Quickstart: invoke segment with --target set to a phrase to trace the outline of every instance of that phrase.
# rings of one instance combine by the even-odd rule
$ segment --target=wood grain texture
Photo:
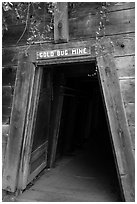
[[[100,5],[98,2],[90,3],[86,2],[85,4],[83,1],[83,5],[80,7],[76,8],[74,12],[70,13],[69,14],[69,29],[70,39],[85,38],[90,37],[95,38],[97,29],[98,29],[100,18],[96,13],[99,9]],[[117,4],[111,5],[108,9],[108,17],[109,21],[106,22],[106,35],[117,35],[119,34],[135,32],[135,3],[133,2],[118,2]],[[8,45],[25,45],[27,41],[27,38],[29,38],[29,30],[26,30],[26,31],[21,40],[18,44],[17,43],[18,40],[22,34],[24,30],[25,25],[12,25],[11,27],[10,25],[8,31],[5,32],[3,39],[3,44],[4,46]],[[39,30],[42,32],[43,28],[47,28],[47,24],[49,23],[51,17],[47,17],[45,23],[44,18],[44,17],[40,16],[44,20],[41,20],[41,24],[39,26]],[[53,33],[52,31],[50,32],[46,32],[46,37],[45,42],[52,42],[53,40]],[[40,41],[40,39],[35,39],[36,42]]]
[[[40,146],[38,147],[40,148],[38,148],[32,153],[30,163],[32,163],[38,159],[45,151],[47,148],[48,142],[47,141]]]
[[[125,105],[125,109],[128,122],[129,126],[135,126],[135,103],[129,103]]]
[[[135,79],[128,79],[124,80],[119,80],[120,82],[121,91],[123,100],[125,103],[135,103]]]
[[[134,9],[130,9],[128,10],[123,10],[109,13],[109,18],[108,16],[109,21],[106,22],[105,27],[105,34],[108,35],[122,34],[125,33],[135,32],[135,11]],[[94,37],[96,36],[96,32],[99,25],[100,19],[95,15],[90,15],[86,14],[85,16],[78,16],[77,18],[69,19],[69,25],[70,39],[72,39],[80,37],[88,37],[86,36]],[[101,34],[102,36],[102,33]]]
[[[135,70],[134,69],[135,42],[134,29],[134,6],[135,8],[134,2],[120,2],[119,5],[115,5],[111,7],[109,15],[110,19],[106,26],[106,34],[111,36],[111,38],[114,44],[114,53],[117,72],[119,77],[134,77]],[[72,16],[69,21],[70,21],[70,35],[72,41],[67,44],[57,45],[46,43],[42,45],[33,45],[29,48],[35,50],[59,49],[57,48],[73,47],[89,45],[95,45],[95,33],[99,23],[96,16],[91,12],[95,9],[89,7],[87,8],[88,3],[86,6],[87,10],[82,8],[82,9],[78,11],[78,16]],[[13,111],[17,112],[14,115],[14,112],[11,120],[15,122],[11,125],[11,140],[8,147],[8,151],[13,153],[16,157],[18,149],[13,148],[17,141],[20,149],[21,139],[19,139],[18,135],[22,135],[24,124],[25,122],[21,123],[21,116],[24,121],[27,101],[27,95],[29,87],[27,80],[29,81],[31,77],[29,75],[30,73],[27,69],[28,65],[24,60],[24,65],[19,65],[20,67],[21,75],[18,74],[17,85],[18,83],[18,91],[19,92],[15,91],[14,107]],[[133,107],[129,107],[128,103],[134,103],[134,90],[135,88],[134,79],[132,80],[120,80],[120,85],[124,102],[127,104],[126,115],[130,123],[131,123],[129,127],[132,137],[134,134],[134,128],[133,124],[134,118],[134,114]],[[20,50],[28,48],[26,47],[10,47],[6,46],[8,47],[3,49],[3,67],[14,66],[18,66],[18,54]],[[4,46],[8,44],[16,46],[16,43],[20,36],[23,31],[23,27],[19,27],[16,34],[15,31],[15,25],[9,29],[9,30],[5,35]],[[4,100],[5,105],[3,107],[3,124],[9,123],[11,107],[7,106],[11,99]],[[7,185],[15,182],[16,173],[13,177],[13,181],[9,176],[8,172],[5,178]],[[5,74],[3,82],[5,86],[9,81],[13,83],[12,75],[9,74],[7,79]],[[13,157],[8,156],[9,162],[11,165],[11,172],[14,171]],[[26,34],[20,43],[24,44],[26,43],[27,33]],[[80,39],[78,38],[87,39],[89,40],[81,41],[76,39]],[[22,100],[22,104],[19,104],[20,100]],[[95,57],[94,52],[91,56]],[[134,138],[132,144],[133,147]],[[15,166],[18,164],[16,162]],[[19,132],[17,129],[18,126]],[[24,93],[24,95],[20,94]]]
[[[34,125],[36,121],[36,118],[39,98],[39,94],[41,85],[41,81],[42,77],[43,69],[36,69],[35,72],[35,76],[33,80],[31,82],[31,87],[33,87],[33,88],[30,93],[30,97],[26,119],[26,123],[24,133],[24,141],[22,149],[21,159],[22,161],[20,165],[19,173],[18,188],[21,189],[25,189],[27,184],[28,176],[30,169],[29,163],[30,161],[32,148],[33,140],[32,136],[34,133]]]
[[[6,134],[5,136],[2,132],[2,171],[3,173],[4,165],[5,157],[7,145],[8,138]]]
[[[114,11],[125,10],[133,8],[135,8],[135,2],[115,2],[111,4],[108,9],[109,9],[110,12]]]
[[[111,37],[114,47],[114,54],[116,57],[121,56],[131,55],[135,55],[135,33],[131,33],[133,34],[123,34],[116,36]]]
[[[115,58],[115,61],[117,69],[118,77],[124,77],[122,78],[127,77],[135,77],[135,56],[125,56],[123,57],[119,57]]]
[[[13,88],[10,86],[3,86],[2,89],[2,105],[12,106],[10,105],[12,105],[13,95]]]
[[[130,133],[131,137],[132,145],[133,150],[135,150],[135,103],[127,103],[129,104],[125,104],[125,109],[127,120]]]
[[[129,128],[130,133],[132,142],[132,149],[135,150],[135,126],[130,125]]]
[[[20,39],[20,43],[28,42],[27,41],[28,36],[28,32],[27,28],[26,31],[25,28],[25,24],[21,24],[23,25],[14,25],[8,26],[8,30],[4,31],[3,40],[3,44],[4,46],[8,44],[13,44],[17,45],[17,43],[19,39],[24,31],[25,30],[25,33],[24,34],[21,40]]]
[[[5,161],[5,166],[3,176],[3,189],[7,189],[9,191],[14,192],[16,188],[17,176],[18,167],[20,159],[20,154],[22,142],[23,135],[24,123],[26,112],[29,91],[30,85],[29,81],[31,81],[32,72],[34,67],[30,65],[28,61],[28,57],[26,57],[24,53],[20,53],[19,63],[18,67],[17,76],[16,86],[14,95],[13,106],[13,110],[11,118],[10,133],[6,154]]]
[[[30,50],[34,50],[34,56],[36,51],[50,50],[59,49],[71,48],[89,46],[94,47],[96,42],[94,38],[89,37],[82,41],[78,39],[76,40],[71,41],[67,43],[58,44],[46,43],[42,44],[32,45],[28,48],[28,46],[18,47],[15,48],[11,47],[7,48],[3,48],[3,57],[2,59],[3,67],[10,66],[14,65],[13,66],[18,64],[18,53],[22,51],[24,51],[28,49],[28,51]],[[114,45],[114,55],[115,57],[122,56],[131,55],[135,55],[135,34],[133,33],[131,34],[124,34],[113,36],[110,37]],[[91,52],[91,54],[94,58],[95,57],[95,53],[93,49]]]
[[[11,48],[13,47],[9,48],[3,48],[2,53],[2,64],[3,68],[5,66],[14,66],[15,64],[15,67],[18,63],[18,56],[19,50],[16,46],[16,48]]]
[[[49,129],[50,109],[51,92],[51,88],[50,84],[51,82],[50,73],[46,71],[48,70],[46,69],[44,70],[39,67],[38,71],[37,73],[43,78],[39,80],[39,76],[36,76],[37,80],[34,82],[34,92],[32,92],[32,98],[30,98],[29,102],[29,111],[28,109],[26,120],[27,124],[25,128],[25,129],[29,129],[32,125],[33,127],[32,131],[30,134],[30,138],[28,134],[26,134],[25,142],[25,144],[27,140],[32,140],[32,145],[28,146],[28,148],[26,148],[26,144],[23,145],[23,149],[25,152],[22,153],[22,155],[21,160],[23,164],[22,167],[24,168],[20,168],[21,172],[22,174],[23,172],[23,177],[22,177],[24,188],[26,187],[28,181],[32,181],[29,179],[34,179],[36,175],[37,175],[43,170],[41,169],[46,167],[47,163],[47,155],[48,139]],[[36,109],[32,109],[34,104],[36,103],[32,100],[37,98],[39,100],[37,105],[39,106],[34,108]],[[34,113],[36,118],[32,118],[30,121],[31,114],[30,111],[38,111]],[[38,90],[35,90],[35,83],[36,82],[38,86]],[[26,154],[26,150],[30,152],[31,156]],[[37,120],[34,122],[36,123],[32,123],[32,120]],[[26,170],[28,172],[28,176],[26,172]],[[23,186],[21,186],[21,189],[23,189]],[[27,182],[25,183],[26,178]],[[41,144],[45,143],[45,145]],[[24,159],[26,159],[25,163]],[[29,159],[30,156],[30,161]]]
[[[50,124],[51,122],[51,127],[54,127],[52,128],[54,129],[50,128],[50,138],[51,142],[49,148],[49,158],[48,165],[49,167],[53,167],[54,165],[56,155],[57,145],[59,133],[60,124],[61,120],[61,115],[62,111],[63,101],[64,97],[60,95],[61,91],[61,88],[59,87],[57,87],[55,91],[55,94],[52,106],[51,119]]]
[[[2,71],[2,86],[10,85],[13,86],[15,85],[16,73],[17,67],[9,67],[7,68],[3,68]]]
[[[60,86],[63,85],[65,83],[64,79],[64,75],[59,72],[55,74],[51,73],[52,79],[52,85],[53,93],[51,107],[50,125],[49,139],[48,156],[48,167],[53,167],[55,163],[54,164],[55,160],[57,147],[58,138],[59,134],[59,131],[61,120],[62,109],[63,103],[64,98],[63,93],[64,92],[62,87]]]
[[[40,174],[40,170],[43,170],[39,167],[43,164],[44,164],[43,168],[46,167],[47,163],[47,150],[48,146],[49,130],[50,111],[51,97],[51,80],[50,73],[46,70],[48,69],[44,69],[43,71],[41,85],[39,96],[38,109],[37,108],[36,118],[36,122],[34,125],[34,134],[31,135],[32,138],[33,136],[33,144],[31,150],[30,148],[31,154],[30,163],[32,164],[27,166],[31,169],[30,170],[28,177],[28,180],[30,180],[30,176],[33,180],[35,177],[32,177],[32,174],[36,175],[36,171],[38,176],[39,172]],[[42,151],[41,146],[42,145],[43,149]],[[42,144],[45,144],[44,147]],[[43,154],[42,152],[43,150]]]
[[[48,140],[49,125],[50,111],[50,104],[51,96],[50,79],[50,75],[51,74],[47,73],[47,69],[44,69],[43,72],[42,78],[42,82],[40,91],[38,107],[36,119],[36,122],[34,126],[35,130],[34,132],[34,136],[32,150],[33,151],[38,148],[41,144],[47,140]]]
[[[106,38],[104,40],[100,42],[101,48],[103,44],[103,52],[100,51],[98,56],[97,59],[98,66],[103,93],[105,101],[109,123],[113,141],[114,149],[116,155],[118,167],[118,170],[126,202],[127,201],[134,201],[134,188],[135,177],[134,172],[135,174],[134,158],[132,150],[132,145],[125,113],[122,100],[120,87],[116,69],[116,67],[113,55],[110,53],[110,49],[111,45]],[[100,46],[97,48],[100,50]],[[104,44],[105,42],[105,46],[104,48]],[[106,40],[106,42],[103,41]]]
[[[101,2],[79,2],[79,3],[78,5],[78,1],[76,7],[72,8],[71,6],[71,9],[69,4],[69,18],[77,18],[79,16],[84,16],[88,14],[96,15],[97,11],[98,12],[101,5]],[[110,2],[112,3],[108,6],[107,7],[108,12],[113,12],[123,10],[131,9],[135,8],[135,3],[133,2],[112,2],[114,3]]]
[[[57,2],[57,3],[54,8],[54,40],[56,43],[63,42],[68,42],[69,38],[68,21],[68,3],[66,2]]]
[[[11,109],[11,105],[10,107],[6,105],[3,105],[2,108],[2,124],[4,125],[5,124],[9,124],[10,123]]]
[[[4,163],[6,150],[8,138],[9,132],[9,125],[2,125],[2,168],[4,168]]]
[[[2,125],[2,143],[7,143],[7,139],[9,134],[9,127],[11,126],[7,125]]]

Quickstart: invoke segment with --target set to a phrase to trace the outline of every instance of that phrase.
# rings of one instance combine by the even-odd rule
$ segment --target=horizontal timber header
[[[36,52],[36,57],[37,61],[39,59],[47,59],[56,58],[69,57],[80,56],[84,56],[91,55],[91,51],[90,47],[82,47],[78,48],[71,48],[63,49],[49,50]]]

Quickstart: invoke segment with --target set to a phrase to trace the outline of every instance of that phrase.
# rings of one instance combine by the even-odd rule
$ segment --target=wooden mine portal
[[[85,148],[94,151],[89,153],[89,159],[92,154],[92,159],[98,163],[98,159],[105,155],[99,163],[104,167],[105,163],[108,169],[113,166],[111,173],[114,173],[113,178],[116,177],[117,188],[124,199],[124,191],[128,184],[123,179],[123,165],[120,154],[124,151],[126,156],[128,146],[130,142],[124,120],[125,120],[124,110],[122,108],[122,103],[119,85],[115,65],[110,54],[96,58],[94,54],[94,47],[90,47],[85,51],[78,53],[73,53],[74,48],[70,48],[64,50],[69,50],[70,56],[61,58],[61,54],[55,57],[51,56],[47,58],[47,55],[37,53],[45,53],[45,51],[35,51],[38,49],[31,50],[27,55],[23,53],[20,56],[20,67],[17,78],[17,87],[14,99],[13,114],[13,127],[11,127],[11,136],[13,133],[13,138],[10,143],[9,150],[13,152],[7,158],[7,163],[5,171],[5,181],[4,185],[8,185],[10,190],[14,191],[17,181],[18,189],[22,190],[46,167],[50,168],[54,166],[56,158],[75,150],[77,146],[81,145]],[[126,140],[121,143],[125,142],[125,146],[119,146],[117,140],[123,140],[123,137],[114,136],[119,133],[126,134]],[[19,148],[22,143],[21,157],[11,150],[13,144]],[[21,112],[17,119],[20,124],[20,128],[16,129],[15,118],[21,110]],[[86,50],[81,44],[76,50]],[[19,163],[19,175],[17,169],[15,172],[15,166]],[[20,135],[20,137],[15,137],[15,134]],[[127,164],[127,168],[133,168]],[[11,172],[11,166],[13,166],[13,170]],[[53,49],[54,54],[57,50]],[[17,142],[13,143],[15,138]],[[132,158],[127,162],[131,162]],[[16,175],[18,173],[18,181]],[[9,175],[8,179],[7,181],[7,175]],[[117,111],[115,114],[115,108]],[[89,144],[91,145],[89,149]]]
[[[16,27],[13,22],[8,31],[5,31],[3,39],[3,115],[3,187],[6,192],[17,194],[25,190],[29,183],[39,175],[39,173],[50,168],[52,172],[59,168],[62,173],[54,174],[53,178],[48,180],[45,189],[49,188],[52,181],[62,181],[62,190],[66,196],[64,191],[71,183],[82,191],[77,191],[79,196],[82,196],[80,201],[84,198],[90,201],[93,197],[92,192],[96,191],[102,183],[100,192],[104,192],[103,189],[111,189],[110,197],[115,201],[134,201],[135,197],[135,184],[134,133],[134,125],[135,127],[134,114],[135,101],[134,92],[135,77],[134,68],[134,13],[135,7],[134,2],[121,2],[121,4],[111,5],[109,13],[109,22],[106,22],[106,31],[105,36],[96,36],[97,30],[97,26],[100,22],[95,14],[100,7],[100,2],[95,2],[91,3],[83,2],[81,7],[77,7],[76,12],[68,12],[68,2],[58,2],[54,15],[54,32],[50,33],[52,41],[43,42],[36,42],[29,46],[26,44],[29,31],[22,32],[23,25],[19,26],[15,34]],[[41,27],[45,28],[47,22],[43,19],[41,22]],[[89,184],[83,190],[81,180],[84,179],[83,185]],[[45,12],[44,5],[41,1],[42,7],[41,12]],[[44,19],[45,14],[38,13]],[[79,182],[74,183],[73,177]],[[22,36],[22,39],[18,40],[18,36]],[[92,188],[94,183],[97,189]],[[85,194],[80,195],[80,192],[85,192]],[[68,165],[65,169],[66,160]],[[67,173],[68,177],[64,177]]]
[[[93,60],[92,62],[70,63],[42,66],[38,68],[42,75],[39,89],[37,95],[38,100],[33,105],[36,109],[35,117],[33,120],[34,125],[32,131],[33,136],[33,141],[31,145],[31,153],[27,178],[28,185],[42,169],[50,169],[51,173],[52,173],[53,168],[55,173],[51,176],[51,180],[55,176],[56,183],[49,182],[49,190],[48,188],[46,178],[45,179],[45,200],[46,198],[46,189],[52,192],[57,184],[60,189],[60,197],[61,197],[63,190],[63,178],[77,195],[77,189],[81,188],[83,185],[83,197],[87,187],[92,197],[88,196],[87,201],[92,201],[93,193],[97,185],[99,189],[104,185],[105,190],[112,199],[111,201],[123,201],[124,199],[122,187],[119,178],[119,174],[116,157],[108,121],[105,104],[98,74],[96,67],[96,63]],[[80,187],[78,188],[77,183],[81,178],[86,179],[90,183],[86,186],[83,182],[79,183]],[[73,177],[79,177],[78,181],[73,181]],[[98,194],[94,193],[97,201],[99,199]],[[25,191],[24,194],[18,198],[21,202],[22,196],[25,197]],[[65,178],[64,173],[66,168],[68,169]],[[60,175],[58,167],[62,173],[62,179]],[[113,196],[109,192],[115,192]],[[29,193],[31,199],[31,188]],[[48,176],[48,171],[44,173]],[[76,196],[77,198],[79,200],[80,196]],[[34,81],[34,85],[38,82]],[[70,183],[66,180],[70,179]],[[90,184],[94,183],[94,187]],[[69,187],[67,193],[70,192]],[[38,190],[35,190],[37,195]]]

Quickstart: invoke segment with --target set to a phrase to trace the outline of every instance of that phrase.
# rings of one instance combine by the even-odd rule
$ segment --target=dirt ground
[[[97,162],[97,157],[93,157],[89,158],[89,150],[84,152],[82,151],[78,151],[74,153],[74,155],[65,156],[61,159],[56,162],[56,167],[52,169],[45,170],[45,172],[28,190],[24,191],[24,193],[17,197],[16,202],[117,202],[121,201],[119,194],[118,186],[115,181],[115,177],[113,176],[113,172],[111,168],[111,164],[106,166],[105,162]]]

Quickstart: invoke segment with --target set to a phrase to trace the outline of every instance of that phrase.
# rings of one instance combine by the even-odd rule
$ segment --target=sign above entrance
[[[73,48],[63,49],[49,50],[36,52],[36,59],[46,59],[57,58],[68,57],[83,56],[89,55],[91,54],[91,50],[90,47],[84,47],[80,48]]]

